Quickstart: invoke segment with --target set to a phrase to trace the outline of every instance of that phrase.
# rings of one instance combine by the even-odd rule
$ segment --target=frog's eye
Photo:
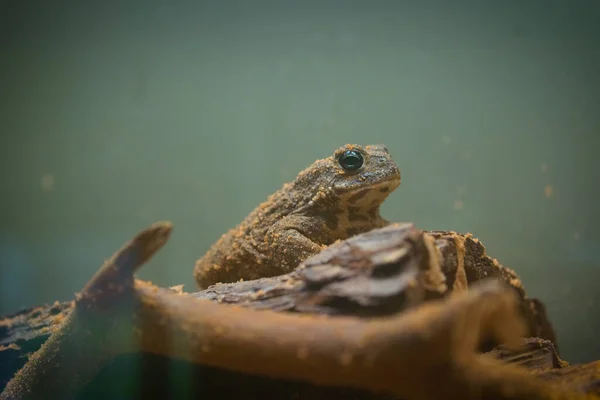
[[[363,165],[364,159],[361,153],[355,150],[347,150],[338,158],[339,165],[345,170],[350,171],[354,171],[360,169]]]

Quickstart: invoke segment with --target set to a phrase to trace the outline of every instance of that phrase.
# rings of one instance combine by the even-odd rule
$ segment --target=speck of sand
[[[49,191],[53,190],[55,182],[53,175],[49,173],[45,173],[41,178],[40,182],[41,186],[44,191]]]

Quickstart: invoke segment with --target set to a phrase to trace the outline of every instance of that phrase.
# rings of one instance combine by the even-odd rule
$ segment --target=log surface
[[[208,338],[185,328],[198,318],[202,331],[206,331],[206,321],[207,304],[236,305],[242,308],[289,314],[288,325],[303,324],[292,315],[330,316],[337,319],[319,319],[317,324],[311,323],[304,328],[307,336],[336,325],[339,317],[354,318],[361,330],[372,320],[378,327],[376,336],[382,332],[378,322],[382,317],[391,318],[398,315],[426,313],[418,320],[427,322],[421,329],[433,329],[443,322],[427,317],[425,303],[433,301],[442,305],[473,304],[452,300],[457,296],[480,296],[477,291],[469,295],[470,290],[489,278],[500,280],[514,295],[519,313],[523,318],[526,337],[534,337],[517,349],[502,348],[497,337],[477,337],[477,345],[484,350],[494,348],[486,357],[524,368],[545,381],[560,382],[577,392],[597,393],[599,378],[592,373],[597,364],[569,367],[558,355],[555,335],[541,302],[527,297],[525,290],[516,273],[487,256],[483,244],[470,236],[446,231],[423,232],[410,224],[395,224],[335,244],[301,264],[294,272],[282,276],[251,281],[215,285],[198,293],[182,294],[181,288],[159,289],[133,279],[133,272],[167,241],[170,225],[144,231],[108,262],[90,282],[75,301],[28,309],[0,320],[0,382],[4,385],[35,351],[53,334],[54,342],[45,346],[47,354],[56,354],[76,341],[55,339],[67,331],[80,340],[90,314],[104,318],[122,313],[123,293],[129,293],[134,320],[121,325],[133,327],[142,346],[140,353],[179,358],[204,368],[225,368],[233,371],[215,371],[217,377],[237,372],[237,380],[243,381],[248,373],[281,374],[279,382],[286,377],[306,381],[301,392],[318,399],[318,393],[328,393],[330,399],[347,390],[376,389],[381,370],[368,381],[364,371],[356,369],[358,375],[352,380],[339,376],[337,386],[358,384],[352,389],[312,387],[310,382],[322,385],[335,384],[335,375],[320,382],[314,370],[328,364],[327,352],[320,363],[313,365],[313,372],[295,369],[297,362],[271,370],[256,362],[249,370],[245,365],[235,365],[230,356],[189,358],[189,352],[162,347],[167,340],[172,340],[178,329],[187,344],[203,342],[198,351],[206,353]],[[482,385],[500,398],[524,398],[502,394],[503,381],[495,381],[469,361],[461,374],[471,378],[470,384]],[[271,344],[253,357],[265,356],[274,350],[279,324],[271,327],[272,319],[266,319],[256,327],[261,332],[256,339]],[[543,390],[526,380],[520,386],[522,396],[525,390],[533,390],[526,398],[546,398]],[[397,388],[387,381],[381,381],[380,388],[418,398],[414,388]],[[474,314],[469,320],[473,328],[461,335],[466,338],[484,327],[478,324],[485,323]],[[87,342],[82,340],[77,350],[90,359],[105,358],[84,347]],[[443,360],[443,352],[433,356],[422,353],[423,363]],[[463,384],[450,376],[448,386],[460,394]],[[524,378],[506,369],[506,382],[515,382]],[[384,398],[389,395],[367,391],[359,396]],[[185,302],[188,313],[172,320]],[[232,349],[247,338],[239,338],[232,342],[232,335],[228,340]],[[278,361],[283,362],[290,347],[283,346]],[[238,329],[250,328],[256,322],[253,317]],[[72,384],[73,374],[56,374]],[[293,357],[303,359],[304,353],[296,348]],[[21,373],[20,382],[31,388],[31,379],[25,381]],[[171,321],[167,332],[164,325],[155,325],[161,321]],[[229,308],[225,306],[221,320],[226,321]],[[160,369],[160,361],[155,361],[145,363]],[[115,348],[127,348],[127,344],[116,343]],[[198,300],[198,311],[193,310],[195,303],[188,300]],[[287,383],[290,390],[299,390],[291,383]],[[388,339],[381,339],[377,345],[384,345]],[[323,344],[332,342],[323,335]],[[223,329],[224,322],[213,329]],[[124,357],[115,351],[114,358]],[[296,372],[283,373],[286,368]],[[400,353],[408,357],[407,349]]]

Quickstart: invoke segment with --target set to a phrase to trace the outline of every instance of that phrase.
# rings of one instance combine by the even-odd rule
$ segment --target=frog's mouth
[[[387,180],[377,182],[367,185],[360,183],[355,185],[343,187],[336,191],[339,197],[346,201],[349,204],[356,206],[366,205],[371,206],[380,204],[399,186],[401,181],[399,177],[394,177]]]

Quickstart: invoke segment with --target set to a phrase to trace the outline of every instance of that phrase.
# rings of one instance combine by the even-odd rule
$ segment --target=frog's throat
[[[345,203],[351,206],[363,208],[364,207],[371,207],[380,205],[400,184],[400,179],[395,178],[371,184],[365,187],[356,188],[344,190],[339,192],[338,195]]]

